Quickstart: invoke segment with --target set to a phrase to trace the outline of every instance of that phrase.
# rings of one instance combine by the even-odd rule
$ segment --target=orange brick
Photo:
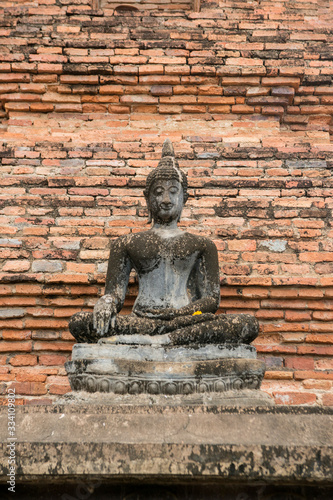
[[[292,311],[286,311],[285,313],[285,317],[286,321],[294,322],[305,321],[310,321],[311,319],[311,314],[310,312]]]
[[[49,384],[48,387],[49,393],[52,394],[62,395],[72,391],[71,390],[70,385],[65,385]]]
[[[41,341],[37,341],[39,342],[34,342],[33,349],[35,351],[67,351],[71,353],[74,342],[57,342]],[[31,347],[29,350],[31,351]]]
[[[324,406],[333,406],[333,394],[324,394],[322,397],[322,401]]]
[[[288,368],[296,369],[301,370],[306,370],[313,369],[314,367],[314,361],[312,358],[298,357],[300,358],[294,357],[287,357],[285,360],[285,367]]]
[[[13,382],[9,384],[9,387],[15,389],[16,394],[21,395],[42,395],[47,393],[47,389],[46,388],[45,383],[37,382]]]
[[[265,379],[282,380],[289,380],[293,379],[293,372],[289,371],[273,370],[275,371],[266,371],[265,374]]]
[[[287,405],[310,405],[315,403],[317,398],[315,394],[309,393],[287,392],[273,393],[276,404]]]
[[[321,359],[315,361],[315,369],[318,370],[333,370],[333,359]]]
[[[37,66],[38,70],[38,73],[45,73],[60,74],[63,72],[63,68],[62,64],[43,63],[39,63]]]
[[[37,356],[36,356],[28,354],[26,355],[14,355],[14,356],[10,358],[10,364],[14,366],[33,366],[37,365]]]
[[[54,108],[54,105],[50,103],[51,104],[43,103],[33,103],[30,105],[30,109],[32,112],[43,113],[52,112]]]
[[[61,75],[60,78],[60,82],[66,84],[78,84],[91,85],[95,85],[99,83],[99,79],[98,75]]]
[[[301,370],[303,371],[296,371],[294,372],[294,376],[295,380],[314,379],[322,379],[333,380],[333,373],[329,373]]]
[[[25,323],[26,327],[34,329],[45,329],[50,328],[54,329],[67,328],[67,323],[66,321],[53,318],[42,319],[38,319],[27,317]]]
[[[47,377],[47,375],[39,373],[35,371],[29,370],[25,370],[21,368],[20,372],[16,374],[16,378],[15,376],[17,382],[45,382]]]
[[[64,365],[64,364],[68,359],[66,356],[54,354],[53,355],[49,355],[45,354],[46,355],[40,355],[39,358],[39,364],[42,365],[51,366]]]
[[[31,352],[32,348],[32,344],[31,341],[13,342],[8,342],[2,341],[0,344],[0,351],[3,352],[11,352],[22,351]]]
[[[326,346],[308,345],[298,346],[297,352],[300,354],[306,354],[323,355],[332,356],[333,354],[333,346]]]
[[[315,389],[329,391],[332,387],[332,382],[327,380],[317,380],[309,379],[303,381],[302,384],[305,389]]]
[[[31,331],[29,330],[18,330],[20,331],[12,330],[3,330],[2,336],[3,340],[26,340],[31,339]]]

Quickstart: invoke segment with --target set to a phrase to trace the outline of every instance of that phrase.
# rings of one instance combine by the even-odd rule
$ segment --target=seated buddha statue
[[[182,231],[178,226],[183,207],[187,200],[187,177],[179,168],[171,142],[167,139],[163,145],[162,158],[157,167],[148,175],[144,192],[152,225],[150,230],[122,236],[112,241],[106,279],[105,295],[97,301],[93,313],[81,312],[72,316],[69,325],[70,332],[78,342],[95,343],[147,343],[164,345],[207,344],[229,344],[250,343],[258,336],[258,322],[253,316],[244,314],[233,315],[215,314],[219,306],[220,296],[220,284],[217,247],[208,238]],[[138,275],[139,289],[131,315],[120,315],[128,285],[130,273],[133,268]]]

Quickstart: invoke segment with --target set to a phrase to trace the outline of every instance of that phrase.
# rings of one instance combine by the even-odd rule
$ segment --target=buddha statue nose
[[[165,205],[169,206],[173,203],[171,203],[170,195],[168,190],[165,190],[162,197],[162,204]]]

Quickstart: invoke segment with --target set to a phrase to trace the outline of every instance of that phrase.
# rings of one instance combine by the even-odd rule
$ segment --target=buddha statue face
[[[182,209],[188,198],[187,187],[187,177],[180,169],[174,153],[173,147],[170,140],[166,139],[163,146],[162,157],[157,167],[148,175],[144,191],[149,213],[149,224],[153,219],[155,223],[166,225],[174,221],[179,221],[181,215]]]
[[[175,220],[179,222],[184,203],[183,187],[179,181],[175,178],[165,179],[161,178],[154,181],[150,189],[148,199],[148,208],[151,216],[155,223],[168,224]]]

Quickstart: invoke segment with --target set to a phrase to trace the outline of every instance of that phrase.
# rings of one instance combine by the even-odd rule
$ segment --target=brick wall
[[[220,252],[222,312],[251,312],[261,321],[261,333],[254,345],[268,366],[263,388],[282,404],[332,405],[333,260],[332,195],[333,144],[330,135],[333,112],[332,59],[333,55],[332,12],[329,1],[246,1],[204,2],[200,14],[189,10],[112,11],[91,9],[90,0],[2,0],[0,10],[1,189],[0,194],[0,358],[0,392],[4,401],[7,387],[15,386],[20,402],[49,401],[70,390],[63,365],[70,356],[73,340],[67,329],[68,318],[77,310],[90,310],[103,291],[110,238],[148,228],[146,207],[141,193],[147,173],[157,164],[165,137],[172,138],[180,165],[189,176],[190,194],[181,225],[184,229],[213,238]],[[124,313],[129,311],[137,290],[133,275]]]

